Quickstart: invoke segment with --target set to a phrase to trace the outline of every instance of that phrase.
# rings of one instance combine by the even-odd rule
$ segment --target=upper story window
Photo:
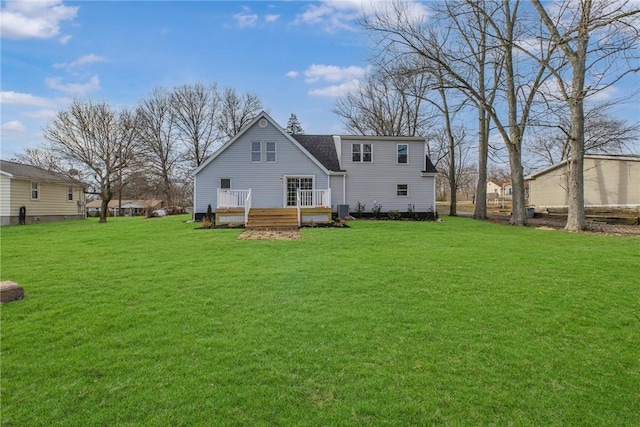
[[[355,162],[368,162],[368,163],[372,162],[372,145],[363,143],[364,144],[352,144],[352,161]]]
[[[266,142],[266,162],[271,163],[276,162],[276,143],[274,142]]]
[[[252,142],[251,145],[251,161],[254,162],[261,162],[262,160],[262,143],[260,142]]]
[[[70,185],[67,189],[67,200],[68,202],[72,202],[74,198],[73,195],[73,187],[71,186]]]
[[[39,199],[39,183],[33,182],[31,184],[31,199],[35,200]]]
[[[408,164],[408,144],[397,144],[397,163],[400,164]]]

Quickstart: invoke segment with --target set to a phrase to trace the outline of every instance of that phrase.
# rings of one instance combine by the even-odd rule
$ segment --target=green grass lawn
[[[154,426],[391,425],[640,426],[640,239],[517,228],[450,217],[444,223],[353,221],[347,229],[303,229],[300,241],[238,241],[239,230],[199,230],[180,216],[159,219],[117,218],[104,225],[95,220],[1,228],[1,278],[23,284],[27,298],[1,307],[1,420],[3,426],[82,426],[147,425]]]

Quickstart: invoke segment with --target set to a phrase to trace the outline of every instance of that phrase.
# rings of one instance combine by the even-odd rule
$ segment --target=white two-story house
[[[259,216],[286,216],[300,224],[308,222],[329,222],[333,213],[344,215],[357,212],[358,206],[365,215],[377,207],[383,212],[395,210],[405,214],[412,211],[421,217],[434,215],[436,209],[435,198],[435,184],[436,170],[426,153],[425,138],[413,137],[311,135],[290,135],[263,111],[252,122],[205,161],[195,172],[194,195],[194,218],[198,220],[205,216],[210,205],[217,224],[229,223],[260,224]]]

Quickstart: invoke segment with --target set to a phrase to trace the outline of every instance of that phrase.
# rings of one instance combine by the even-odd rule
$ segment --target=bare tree
[[[218,128],[226,137],[231,138],[234,136],[257,116],[262,109],[262,103],[258,96],[249,92],[239,96],[235,89],[228,87],[224,89],[221,102],[221,116],[218,124]]]
[[[47,147],[43,146],[36,148],[26,148],[23,153],[16,155],[15,161],[19,163],[31,165],[57,173],[69,175],[69,171],[70,167],[65,166],[65,161],[62,159]]]
[[[135,136],[135,116],[125,109],[119,112],[114,110],[105,102],[83,101],[75,98],[67,110],[60,111],[44,130],[44,137],[51,143],[51,150],[55,152],[63,159],[69,162],[81,164],[93,173],[93,180],[97,187],[92,193],[100,195],[101,200],[100,223],[107,222],[108,204],[113,196],[113,187],[122,171],[126,169],[133,160],[138,152]]]
[[[361,86],[345,95],[336,102],[333,112],[342,118],[346,127],[349,132],[362,135],[403,136],[425,135],[433,114],[424,107],[423,100],[428,89],[427,75],[407,73],[397,68],[385,69],[383,64],[376,72],[368,76],[366,80]]]
[[[585,228],[584,202],[584,176],[585,124],[584,103],[587,98],[610,87],[621,80],[627,74],[640,71],[637,61],[639,57],[637,46],[640,39],[640,9],[637,2],[626,0],[565,0],[560,4],[553,3],[553,8],[544,5],[538,0],[531,0],[548,32],[540,34],[560,49],[569,65],[569,71],[550,62],[541,61],[556,77],[557,89],[570,109],[571,125],[570,138],[571,144],[571,157],[569,163],[569,193],[567,222],[565,228],[571,231],[578,231]]]
[[[184,158],[197,168],[211,153],[215,143],[219,141],[218,123],[221,107],[220,95],[215,84],[207,86],[198,83],[191,85],[183,85],[173,89],[170,95],[170,103],[177,131],[176,136],[183,144],[186,151]]]
[[[457,89],[478,108],[479,134],[479,158],[478,201],[474,216],[479,219],[486,219],[486,205],[482,196],[486,191],[486,167],[488,151],[489,119],[496,115],[493,105],[496,95],[496,90],[500,87],[500,77],[505,56],[503,47],[509,43],[500,43],[493,30],[491,23],[501,10],[498,4],[491,3],[491,8],[486,5],[491,2],[469,0],[447,3],[439,12],[438,19],[427,21],[419,21],[412,17],[406,3],[397,0],[384,11],[365,21],[364,26],[378,36],[380,50],[387,53],[388,61],[411,64],[416,64],[412,73],[434,73],[441,68],[446,80],[444,87]]]
[[[640,139],[640,122],[629,124],[626,120],[614,117],[606,111],[614,104],[608,103],[586,107],[584,119],[584,153],[619,154],[635,152],[637,143]],[[545,123],[537,123],[535,135],[530,144],[530,152],[539,162],[540,166],[548,166],[571,158],[571,119],[565,108],[554,114],[550,109]]]
[[[159,178],[162,193],[167,204],[172,206],[173,201],[172,192],[174,173],[176,167],[181,157],[177,142],[176,131],[176,117],[170,103],[170,95],[165,89],[155,88],[147,98],[142,100],[137,110],[138,122],[138,130],[137,135],[142,145],[149,168],[149,172]]]
[[[471,164],[470,156],[471,150],[471,146],[468,139],[466,129],[460,126],[456,127],[449,125],[451,129],[442,128],[433,134],[430,141],[435,142],[439,149],[436,150],[441,153],[440,159],[436,165],[448,186],[450,197],[450,215],[457,215],[455,205],[457,198],[457,193],[463,188],[467,189],[469,185],[475,184],[476,174],[475,169]]]

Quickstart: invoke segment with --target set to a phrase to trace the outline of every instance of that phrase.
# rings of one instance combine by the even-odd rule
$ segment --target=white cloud
[[[294,79],[298,77],[299,73],[298,71],[293,70],[288,72],[284,75],[287,77]]]
[[[25,106],[44,107],[48,107],[52,106],[52,102],[45,98],[35,96],[30,94],[11,91],[0,91],[0,104],[5,105],[20,105]]]
[[[238,13],[233,16],[237,23],[239,28],[243,28],[252,27],[256,26],[258,21],[258,14],[252,13],[250,7],[243,6],[243,12]]]
[[[312,64],[308,69],[304,71],[305,79],[308,83],[319,81],[319,80],[331,82],[336,82],[361,78],[365,76],[367,72],[367,68],[355,66],[341,67],[332,65]]]
[[[265,17],[265,21],[268,23],[272,23],[277,21],[280,17],[282,15],[276,14],[267,14]]]
[[[99,78],[95,75],[86,83],[63,83],[61,78],[49,78],[45,79],[45,82],[49,88],[57,90],[71,95],[75,95],[82,96],[100,89],[101,88]]]
[[[55,117],[57,113],[57,111],[52,109],[42,109],[44,110],[40,110],[25,112],[21,114],[23,116],[34,119],[51,119]]]
[[[45,0],[41,1],[21,0],[3,2],[3,6],[0,10],[0,32],[2,37],[13,39],[22,39],[35,38],[44,39],[54,37],[60,35],[60,25],[61,21],[74,19],[77,15],[78,7],[63,6],[62,0]]]
[[[366,75],[368,71],[368,67],[351,66],[343,67],[332,65],[316,64],[312,64],[303,72],[306,82],[312,85],[324,85],[324,87],[316,87],[309,90],[308,94],[313,96],[332,97],[344,96],[347,92],[355,89],[359,86],[361,81]],[[292,71],[286,74],[289,77],[297,76],[298,72]]]
[[[1,128],[2,132],[13,133],[23,133],[27,130],[25,126],[20,121],[16,120],[12,120],[1,124]]]
[[[106,57],[101,56],[90,53],[92,54],[85,55],[69,63],[60,63],[52,65],[55,68],[72,68],[93,63],[100,62],[105,62],[107,61]]]
[[[330,97],[340,97],[345,95],[349,92],[358,88],[360,84],[360,80],[356,79],[353,79],[342,83],[338,85],[331,85],[323,88],[313,89],[308,92],[308,94],[313,96]]]
[[[66,45],[72,38],[72,36],[70,35],[66,35],[59,38],[59,43],[63,45]]]
[[[355,30],[357,25],[357,20],[367,17],[373,17],[377,14],[385,14],[393,4],[387,0],[324,0],[319,4],[309,4],[302,13],[296,16],[294,23],[304,25],[323,25],[328,32],[336,31],[341,29],[348,30]],[[421,20],[428,16],[428,10],[422,1],[406,0],[401,3],[405,8],[406,18],[413,20]]]

